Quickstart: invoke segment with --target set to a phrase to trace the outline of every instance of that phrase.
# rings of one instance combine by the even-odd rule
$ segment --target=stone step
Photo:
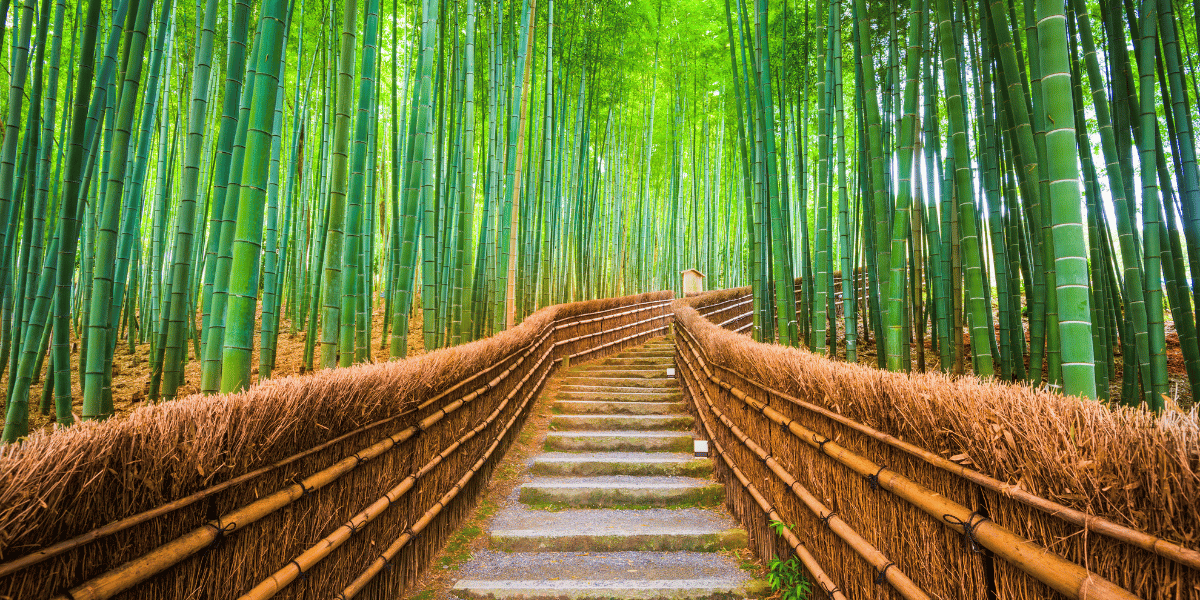
[[[576,415],[556,415],[552,417],[550,426],[562,430],[585,431],[607,430],[649,430],[690,431],[694,420],[692,416],[679,414],[671,415],[596,415],[578,414]]]
[[[654,388],[678,388],[679,384],[678,379],[665,377],[665,371],[657,372],[655,376],[629,375],[605,371],[565,377],[563,381],[564,386],[579,387],[588,387],[600,389],[619,387]]]
[[[722,549],[747,547],[747,533],[726,516],[714,511],[694,508],[676,509],[615,510],[609,509],[574,509],[555,512],[531,510],[521,506],[504,508],[495,517],[489,533],[490,549],[512,552],[565,551],[595,552],[632,551],[689,551],[710,552]]]
[[[468,600],[603,600],[615,598],[639,600],[726,600],[732,598],[762,598],[769,592],[769,585],[740,569],[733,558],[719,554],[686,552],[616,552],[599,554],[554,552],[509,553],[481,550],[463,568],[460,579],[450,591],[454,596]]]
[[[600,360],[599,365],[608,366],[641,367],[659,367],[663,368],[672,367],[676,364],[673,356],[632,356],[628,357],[620,356],[616,356]]]
[[[724,486],[709,480],[684,477],[638,476],[596,476],[592,477],[537,477],[521,486],[519,496],[521,502],[531,505],[549,505],[598,508],[654,506],[659,507],[682,506],[715,506],[724,500]]]
[[[552,409],[565,414],[597,414],[660,415],[678,414],[686,411],[686,404],[682,402],[660,402],[572,400],[559,399],[552,405]]]
[[[647,475],[706,477],[712,473],[713,465],[710,459],[698,458],[686,453],[650,452],[547,452],[535,457],[530,471],[535,475],[554,476]]]
[[[682,392],[677,388],[638,388],[616,387],[578,386],[561,386],[558,398],[565,401],[613,401],[636,402],[677,402],[682,400]]]
[[[590,365],[569,374],[568,378],[574,377],[589,378],[614,378],[658,379],[669,378],[666,370],[674,365],[651,366],[643,365]]]
[[[693,448],[693,438],[689,432],[660,431],[605,431],[601,432],[583,431],[561,431],[548,433],[545,442],[545,449],[552,451],[573,451],[668,452],[691,452]]]
[[[632,351],[615,355],[610,358],[627,358],[652,359],[656,358],[661,359],[674,359],[676,355],[673,350],[651,350],[649,351]]]

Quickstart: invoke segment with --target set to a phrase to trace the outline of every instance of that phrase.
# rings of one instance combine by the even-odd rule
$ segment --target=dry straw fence
[[[726,483],[730,507],[749,530],[761,556],[798,554],[825,594],[835,598],[1105,598],[1200,599],[1200,431],[1196,413],[1169,412],[1159,416],[1136,410],[1111,408],[1017,386],[992,384],[934,374],[907,376],[824,359],[800,350],[760,344],[732,331],[746,326],[746,289],[717,292],[675,301],[675,334],[680,372],[687,395],[714,450],[719,477]],[[771,519],[794,526],[781,537],[770,530]]]
[[[294,598],[399,598],[470,512],[496,463],[517,434],[533,399],[564,357],[595,358],[665,333],[670,325],[670,291],[556,306],[538,311],[518,327],[489,339],[407,360],[269,381],[239,395],[191,398],[137,410],[126,419],[81,426],[0,449],[0,598],[24,599],[45,598],[269,598],[277,593]]]

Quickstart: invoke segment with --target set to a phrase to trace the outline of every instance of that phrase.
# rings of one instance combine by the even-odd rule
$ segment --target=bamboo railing
[[[11,558],[18,549],[41,541],[40,546],[0,564],[0,597],[96,599],[106,598],[225,597],[268,598],[280,592],[328,597],[393,598],[417,577],[472,508],[497,461],[515,437],[541,387],[566,357],[602,356],[668,331],[671,292],[546,307],[520,325],[489,339],[404,361],[343,369],[265,383],[237,396],[195,397],[140,410],[127,418],[78,431],[66,430],[0,453],[0,469],[20,476],[0,484],[0,518],[24,514],[0,539],[0,560]],[[152,495],[155,489],[127,490],[129,484],[150,477],[188,481],[157,506],[128,508],[116,518],[82,512],[107,497]],[[216,458],[228,466],[214,477],[183,478],[173,471],[124,473],[161,453],[175,453],[174,464],[204,464]],[[70,468],[60,479],[84,482],[73,497],[54,496],[55,482],[31,476],[55,450],[67,455]],[[38,526],[56,512],[73,517],[53,530]],[[69,451],[70,441],[94,448],[77,456]],[[219,449],[208,450],[209,432],[220,441]],[[205,419],[221,432],[194,428]],[[338,419],[340,406],[355,418]]]
[[[892,405],[893,415],[871,415],[903,432],[905,425],[934,419],[912,418],[938,404],[926,397],[910,404],[895,392],[905,389],[905,376],[832,362],[797,351],[754,343],[731,332],[729,310],[746,302],[747,290],[730,290],[676,301],[675,335],[678,361],[686,395],[718,456],[718,477],[740,492],[729,492],[731,508],[750,530],[760,555],[796,553],[814,575],[812,563],[838,566],[815,577],[827,592],[830,584],[852,597],[1039,597],[1094,598],[1187,597],[1200,593],[1200,552],[1148,531],[1116,523],[1112,516],[1052,501],[1016,484],[1005,482],[851,417],[871,407]],[[1014,386],[961,382],[947,382],[940,393],[988,394],[975,404],[995,407],[996,413],[962,416],[967,425],[1013,422],[1022,411],[1006,409],[1005,401],[1043,401],[1045,395]],[[1140,503],[1169,505],[1189,519],[1194,516],[1194,496],[1179,490],[1174,498]],[[1185,458],[1162,475],[1181,480],[1180,490],[1187,490],[1197,477]],[[1184,449],[1195,436],[1195,424],[1184,423],[1181,434],[1171,430]],[[1151,522],[1179,521],[1177,514],[1150,515],[1140,512],[1136,515]],[[781,540],[768,525],[771,520],[794,525]],[[1146,418],[1121,414],[1109,420],[1117,424]],[[855,398],[860,389],[887,396]],[[993,464],[973,449],[975,464]],[[1062,407],[1079,407],[1077,399],[1061,399]],[[913,392],[928,390],[924,381]],[[1167,416],[1164,427],[1176,426]]]

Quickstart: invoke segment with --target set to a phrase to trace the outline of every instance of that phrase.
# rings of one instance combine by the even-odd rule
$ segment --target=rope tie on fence
[[[824,515],[820,516],[819,515],[819,519],[827,529],[831,528],[829,520],[838,514],[838,511],[834,510]]]
[[[356,535],[359,531],[361,526],[355,524],[352,519],[346,526],[349,530],[351,536]]]
[[[866,476],[865,478],[871,490],[874,491],[881,489],[879,478],[879,475],[888,468],[885,466],[880,466],[879,470],[873,475]]]
[[[368,462],[368,459],[362,457],[357,451],[356,453],[352,455],[356,460],[356,467]]]
[[[316,488],[312,487],[306,486],[303,479],[301,479],[298,475],[293,478],[293,483],[301,488],[302,492],[302,497],[310,496]]]
[[[391,561],[384,553],[380,555],[381,560],[383,560],[384,564],[384,569],[390,571],[392,570],[392,566]]]
[[[886,574],[888,570],[896,564],[890,561],[880,569],[877,574],[874,580],[874,585],[879,586],[886,582]]]
[[[812,441],[817,444],[820,453],[824,454],[824,445],[832,441],[832,438],[828,437],[824,437],[822,440],[818,440],[815,433],[812,437]]]
[[[294,565],[299,572],[298,579],[302,581],[307,579],[308,575],[302,568],[298,562],[294,559],[289,562]]]
[[[219,519],[215,522],[207,522],[205,525],[214,529],[216,533],[216,537],[208,549],[210,551],[219,548],[222,544],[226,536],[237,528],[236,522],[230,522],[225,524],[221,524]]]
[[[977,527],[990,519],[977,511],[973,511],[965,522],[951,514],[946,514],[942,516],[943,520],[949,524],[961,527],[963,531],[964,542],[973,553],[980,554],[985,550],[975,537],[975,530]],[[980,517],[978,521],[974,520],[976,516]]]

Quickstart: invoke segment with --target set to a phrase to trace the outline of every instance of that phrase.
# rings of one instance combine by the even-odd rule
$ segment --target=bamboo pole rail
[[[272,597],[293,581],[332,553],[360,529],[380,515],[413,488],[419,480],[426,475],[468,441],[492,425],[528,380],[543,364],[555,347],[551,345],[527,374],[489,415],[478,425],[470,430],[440,452],[418,470],[403,479],[383,496],[373,502],[327,536],[297,556],[283,567],[241,596],[241,600],[260,600]],[[545,377],[544,373],[542,378],[529,394],[501,433],[497,435],[493,447],[505,435],[536,393]]]
[[[499,446],[500,441],[522,414],[528,405],[536,395],[530,394],[510,419],[503,430],[483,454],[451,490],[438,501],[415,523],[405,531],[348,586],[340,594],[342,600],[348,600],[358,594],[399,552],[413,538],[425,528],[471,479]],[[539,389],[552,370],[548,369],[535,385],[533,389]],[[519,384],[516,389],[520,389]]]
[[[751,439],[714,405],[706,386],[700,384],[700,389],[710,410],[743,445],[754,453],[793,494],[799,498],[804,505],[867,562],[894,588],[905,598],[911,600],[929,600],[930,596],[922,590],[898,567],[888,568],[895,563],[865,539],[838,515],[820,501],[804,486],[757,443]],[[691,379],[698,382],[694,367],[688,355],[680,353]],[[685,343],[676,347],[686,346],[689,354],[695,356],[697,352],[685,335],[678,338]],[[710,440],[715,440],[701,411],[697,410],[705,424]]]
[[[966,507],[952,501],[897,473],[849,451],[827,437],[809,429],[749,396],[743,391],[713,374],[702,356],[696,355],[707,378],[746,405],[787,430],[790,434],[863,477],[871,477],[878,482],[879,487],[890,492],[926,513],[956,532],[963,533],[970,527],[970,534],[975,541],[1015,567],[1059,592],[1077,599],[1106,598],[1131,600],[1137,597],[1104,578],[989,520],[976,521],[976,515]],[[686,326],[677,320],[679,330],[689,335]]]
[[[5,575],[183,507],[228,488],[246,482],[361,433],[434,406],[458,393],[462,396],[440,407],[419,421],[372,444],[303,479],[231,511],[140,556],[55,596],[55,600],[77,600],[110,598],[141,583],[175,565],[234,532],[239,531],[298,500],[325,487],[363,463],[383,455],[500,386],[526,363],[535,349],[548,344],[538,360],[513,387],[489,416],[436,455],[419,470],[405,478],[384,495],[251,591],[249,597],[269,597],[340,546],[362,527],[379,516],[397,499],[413,489],[422,478],[464,444],[490,426],[525,388],[537,371],[544,371],[532,390],[538,389],[556,368],[542,368],[548,359],[559,364],[563,357],[554,357],[560,346],[650,324],[673,315],[665,309],[670,301],[653,301],[601,310],[551,321],[530,341],[492,364],[455,383],[413,409],[374,422],[268,466],[156,508],[113,523],[3,565]],[[536,393],[528,390],[524,401],[476,464],[446,494],[397,540],[389,560],[440,513],[490,458],[513,425],[518,422]],[[649,311],[663,311],[658,315],[629,324],[550,342],[550,336],[561,330]],[[576,352],[572,357],[596,352],[670,328],[669,323]],[[369,568],[351,587],[356,592],[379,571]],[[466,385],[503,368],[500,373],[464,394]]]
[[[361,434],[411,414],[412,410],[381,419],[263,467],[209,487],[185,497],[113,522],[0,565],[0,578],[37,564],[53,557],[104,538],[158,517],[183,508],[230,488],[256,479],[357,435]],[[439,401],[468,383],[498,368],[536,344],[543,342],[548,331],[542,334],[538,342],[533,342],[515,350],[486,368],[470,375],[419,406],[414,410],[419,411]]]
[[[1121,525],[1105,518],[1087,513],[1038,496],[1011,484],[1006,483],[943,457],[818,405],[797,398],[754,379],[738,373],[726,366],[713,362],[713,366],[728,373],[732,373],[760,390],[808,411],[825,417],[922,460],[926,463],[1026,505],[1073,524],[1158,555],[1193,569],[1200,569],[1200,552],[1170,541]]]

